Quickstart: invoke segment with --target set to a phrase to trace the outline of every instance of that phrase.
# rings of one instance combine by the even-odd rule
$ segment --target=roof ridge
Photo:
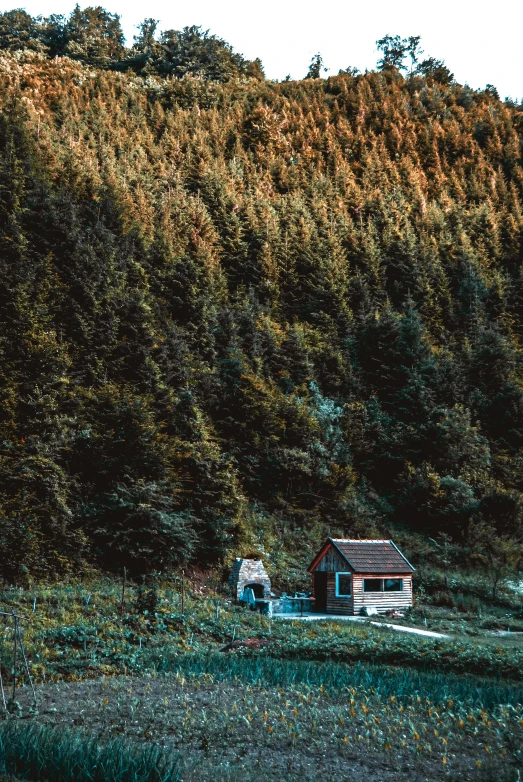
[[[392,539],[356,539],[334,538],[330,538],[331,541],[340,543],[389,543],[394,545]]]

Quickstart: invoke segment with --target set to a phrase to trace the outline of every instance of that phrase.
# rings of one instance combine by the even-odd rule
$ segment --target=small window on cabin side
[[[351,597],[352,593],[352,578],[350,573],[336,573],[336,597]]]
[[[390,592],[403,591],[403,579],[384,579],[384,592]]]
[[[367,578],[363,580],[363,592],[381,592],[383,588],[383,579],[377,579]]]

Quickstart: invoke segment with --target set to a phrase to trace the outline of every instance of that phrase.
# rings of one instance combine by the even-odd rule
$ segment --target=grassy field
[[[109,582],[97,582],[90,585],[0,591],[0,605],[4,611],[16,611],[21,615],[32,672],[37,681],[73,680],[107,675],[171,670],[185,653],[217,650],[233,640],[255,638],[264,643],[263,654],[279,659],[333,661],[354,664],[360,662],[450,673],[465,673],[519,681],[523,678],[523,646],[517,634],[498,636],[480,626],[486,621],[493,625],[518,627],[519,607],[516,599],[508,606],[485,607],[479,620],[476,610],[466,613],[424,602],[403,623],[441,629],[442,622],[434,619],[439,610],[454,618],[452,639],[424,639],[399,634],[367,624],[324,622],[307,624],[267,619],[237,606],[222,596],[209,594],[200,585],[187,593],[182,614],[180,593],[167,587],[144,593],[134,589],[129,591],[125,608],[121,612],[119,585]],[[0,623],[0,661],[9,657],[10,627]],[[261,653],[254,648],[250,653]]]
[[[10,718],[0,723],[1,753],[0,772],[15,774],[17,779],[82,780],[93,764],[116,782],[154,782],[156,771],[166,780],[257,779],[408,780],[490,780],[516,782],[523,767],[523,648],[517,635],[495,637],[480,623],[511,612],[510,622],[518,622],[518,602],[509,595],[498,604],[455,614],[466,628],[445,641],[413,637],[361,623],[309,623],[272,621],[242,609],[199,584],[187,592],[182,615],[179,592],[166,586],[148,593],[132,588],[122,612],[118,584],[98,581],[92,585],[0,591],[0,610],[17,610],[23,618],[24,635],[39,702],[37,715],[31,709],[30,688],[19,686]],[[433,605],[429,596],[404,622],[423,621],[431,611],[453,612],[455,607]],[[10,630],[0,624],[0,660],[5,677],[9,672]],[[125,768],[118,759],[123,754],[135,764]],[[95,759],[114,758],[112,768]],[[20,746],[33,747],[32,753],[18,751]],[[219,651],[234,640],[233,650]]]

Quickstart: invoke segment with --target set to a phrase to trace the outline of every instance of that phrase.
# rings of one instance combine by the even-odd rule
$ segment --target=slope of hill
[[[443,535],[483,557],[496,550],[508,562],[523,534],[523,310],[522,281],[523,113],[494,94],[419,76],[405,78],[396,70],[275,84],[245,73],[225,83],[102,70],[68,59],[26,50],[0,53],[0,472],[0,573],[7,580],[63,573],[88,563],[143,572],[191,560],[213,562],[233,553],[299,547],[305,552],[325,533]]]

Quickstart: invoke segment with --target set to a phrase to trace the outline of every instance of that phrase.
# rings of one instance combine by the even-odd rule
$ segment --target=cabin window
[[[336,573],[336,597],[351,597],[352,593],[352,578],[350,573],[342,573],[338,572],[340,573]]]
[[[403,579],[384,579],[384,592],[392,592],[403,591]]]
[[[376,579],[368,578],[363,580],[363,592],[394,592],[403,591],[403,579],[399,578],[383,579]]]
[[[363,580],[363,592],[379,592],[383,591],[383,579],[377,579],[367,578]]]

